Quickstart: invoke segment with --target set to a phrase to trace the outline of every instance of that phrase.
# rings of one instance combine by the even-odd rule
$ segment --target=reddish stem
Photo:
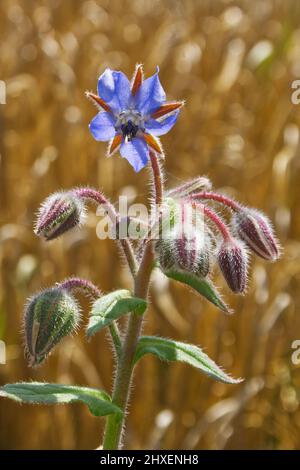
[[[163,176],[160,164],[158,160],[158,157],[151,149],[149,153],[152,168],[153,176],[153,181],[155,189],[155,202],[158,207],[162,202],[163,198],[163,191],[164,187]]]
[[[98,299],[102,294],[100,290],[92,282],[88,280],[75,277],[71,277],[73,278],[69,278],[62,282],[57,284],[57,287],[60,288],[65,289],[71,292],[75,291],[79,291],[86,295],[91,295],[94,299]],[[118,327],[116,322],[112,322],[109,326],[111,336],[114,346],[117,357],[120,358],[122,346]]]
[[[104,194],[97,190],[92,188],[84,187],[82,188],[77,188],[72,191],[77,195],[77,196],[91,200],[99,204],[101,204],[106,205],[109,210],[110,210],[111,214],[117,218],[118,218],[118,215],[116,210],[114,206],[104,195]]]
[[[115,220],[117,225],[120,221],[120,216],[113,204],[99,191],[92,188],[85,187],[81,188],[77,188],[72,191],[77,195],[82,198],[88,199],[99,204],[102,204],[106,206],[109,212],[110,217]],[[134,277],[137,270],[137,261],[130,241],[122,238],[119,241],[122,247],[124,254],[126,258],[131,272]]]
[[[204,205],[200,203],[196,204],[194,201],[193,205],[194,204],[202,209],[204,213],[215,225],[218,228],[222,235],[225,241],[226,240],[227,241],[231,239],[231,235],[229,230],[225,223],[222,220],[216,213]]]
[[[201,193],[192,194],[190,197],[197,200],[199,199],[203,199],[212,200],[220,203],[226,206],[235,211],[237,211],[241,209],[240,205],[238,203],[231,199],[221,194],[216,193],[212,192],[199,192]]]
[[[58,287],[71,291],[78,290],[91,295],[95,298],[99,298],[102,295],[100,290],[90,281],[83,279],[75,277],[71,278],[69,278],[62,282],[58,284]]]

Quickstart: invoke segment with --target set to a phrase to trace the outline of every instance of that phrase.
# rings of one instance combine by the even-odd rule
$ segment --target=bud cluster
[[[155,249],[159,260],[160,266],[163,271],[169,271],[173,269],[177,269],[195,274],[202,277],[206,277],[208,275],[210,266],[210,241],[207,234],[202,234],[194,230],[193,227],[189,227],[184,233],[180,234],[176,232],[176,228],[171,230],[168,237],[158,240],[155,245]]]
[[[198,178],[168,192],[167,202],[170,207],[170,200],[174,206],[181,208],[183,216],[172,220],[171,238],[162,237],[155,245],[155,252],[161,268],[165,272],[173,269],[177,269],[189,272],[201,277],[206,277],[209,273],[213,260],[216,260],[223,275],[230,289],[236,293],[244,293],[247,286],[248,252],[250,250],[263,259],[274,262],[280,256],[280,248],[272,227],[267,217],[256,209],[244,207],[235,201],[223,195],[210,191],[211,187],[209,180],[205,178]],[[178,235],[177,223],[183,221],[187,203],[193,208],[201,212],[204,218],[204,223],[200,228],[194,224],[189,225],[187,232],[184,228],[181,236]],[[215,209],[215,204],[220,204],[223,208],[227,208],[231,217],[231,223],[227,224],[218,214]],[[214,203],[211,208],[209,203]],[[162,225],[167,222],[162,221]]]
[[[211,271],[212,265],[216,261],[230,289],[235,293],[244,293],[247,286],[248,252],[250,250],[265,260],[274,261],[280,256],[280,248],[271,225],[267,217],[256,209],[248,208],[225,196],[211,191],[211,183],[206,177],[199,177],[169,191],[164,199],[154,226],[155,230],[149,239],[155,239],[155,254],[161,269],[165,272],[177,270],[189,273],[205,279]],[[80,319],[80,309],[72,293],[79,289],[86,294],[98,298],[102,293],[91,283],[78,278],[71,278],[53,288],[44,290],[30,299],[26,307],[24,321],[26,352],[31,365],[39,365],[60,340],[67,335],[75,331]],[[47,198],[40,209],[35,230],[36,234],[48,240],[54,239],[83,222],[85,215],[85,201],[91,200],[99,204],[106,204],[114,214],[114,208],[108,201],[103,194],[90,188],[79,188],[64,192],[57,192]],[[216,203],[228,209],[231,217],[230,223],[225,222],[215,210]]]

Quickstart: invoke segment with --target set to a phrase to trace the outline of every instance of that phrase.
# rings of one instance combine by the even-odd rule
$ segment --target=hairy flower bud
[[[60,340],[67,335],[75,331],[80,319],[80,309],[74,297],[65,289],[58,287],[47,289],[30,298],[25,308],[24,319],[25,352],[31,366],[35,366],[41,363]]]
[[[160,219],[156,228],[158,229],[157,235],[165,239],[169,238],[173,238],[172,232],[175,228],[178,223],[182,218],[182,206],[181,202],[177,201],[177,200],[170,197],[166,197],[163,201],[161,208],[160,215]]]
[[[202,191],[207,191],[211,190],[212,185],[210,181],[207,177],[203,176],[200,176],[184,183],[183,184],[168,191],[168,196],[171,197],[183,197]]]
[[[35,233],[39,236],[44,237],[47,241],[56,238],[72,228],[82,223],[85,215],[85,209],[84,204],[80,197],[70,191],[71,192],[58,192],[53,194],[46,199],[40,208],[35,229]]]
[[[198,275],[203,277],[207,276],[209,269],[209,263],[210,259],[209,254],[210,242],[206,235],[202,235],[197,232],[191,227],[191,229],[182,233],[176,231],[176,229],[171,230],[167,238],[158,241],[155,246],[160,265],[163,271],[167,271],[173,269],[177,269]]]
[[[280,251],[278,243],[275,236],[270,222],[266,216],[255,209],[243,209],[234,215],[232,222],[233,228],[235,232],[246,244],[253,251],[259,256],[269,261],[274,261],[279,258]]]
[[[207,247],[200,252],[202,253],[198,253],[196,267],[195,265],[194,274],[195,274],[200,277],[205,277],[209,274],[210,268],[210,253]]]
[[[247,252],[245,248],[243,243],[235,239],[231,238],[230,240],[224,240],[217,254],[217,257],[220,268],[227,283],[231,290],[236,293],[242,293],[245,291],[247,280],[247,271],[248,259]]]
[[[209,269],[209,255],[208,244],[205,238],[200,235],[195,231],[187,236],[184,233],[181,238],[177,238],[175,241],[175,251],[177,260],[177,264],[178,268],[188,272],[196,274],[203,277],[207,276]]]
[[[176,258],[175,254],[173,241],[170,239],[161,239],[156,241],[155,246],[155,250],[158,261],[160,266],[163,271],[168,271],[175,267],[176,265]]]

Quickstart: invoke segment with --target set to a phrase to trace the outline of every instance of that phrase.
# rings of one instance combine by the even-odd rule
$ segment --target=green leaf
[[[131,295],[130,291],[126,290],[117,290],[98,299],[93,305],[91,314],[89,320],[87,331],[87,335],[91,336],[125,314],[134,311],[139,314],[143,314],[145,311],[148,303],[143,299],[138,298]]]
[[[69,385],[53,384],[47,383],[31,382],[29,383],[21,382],[14,384],[8,384],[0,387],[0,397],[8,398],[21,403],[44,404],[62,404],[76,402],[82,402],[86,404],[93,415],[98,416],[105,416],[111,414],[119,414],[123,412],[115,405],[111,401],[110,396],[101,390],[91,388]]]
[[[169,278],[180,282],[192,288],[197,291],[197,292],[223,311],[229,314],[232,312],[226,304],[222,301],[221,297],[216,288],[211,281],[209,281],[206,279],[200,278],[192,274],[181,271],[172,270],[164,273]]]
[[[134,364],[138,362],[144,354],[154,354],[162,360],[169,361],[179,361],[184,362],[201,370],[201,371],[219,381],[230,384],[236,384],[242,381],[241,379],[234,379],[228,375],[197,346],[163,338],[152,336],[145,336],[140,338],[137,347],[134,359]]]

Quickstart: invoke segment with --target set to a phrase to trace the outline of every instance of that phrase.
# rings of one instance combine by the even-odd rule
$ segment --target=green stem
[[[130,271],[133,277],[136,274],[137,270],[137,262],[133,249],[132,245],[130,241],[126,239],[120,239],[119,241],[122,248],[128,264]]]
[[[57,284],[58,287],[65,289],[71,292],[79,291],[85,295],[90,296],[95,299],[100,298],[102,294],[100,290],[90,281],[76,277],[71,277],[73,278],[69,278],[62,282]],[[119,332],[118,327],[116,322],[113,322],[110,326],[110,332],[111,336],[114,346],[117,358],[119,359],[122,346]]]
[[[109,327],[110,333],[114,346],[116,355],[118,360],[120,359],[122,349],[122,345],[120,337],[119,330],[117,324],[117,322],[112,322]]]
[[[129,318],[126,334],[117,368],[113,394],[112,399],[115,404],[124,411],[121,416],[115,414],[108,416],[104,435],[103,450],[112,450],[119,449],[122,444],[122,431],[124,426],[126,411],[130,393],[134,366],[133,361],[142,328],[143,316],[137,314],[132,312]],[[135,277],[134,294],[137,297],[147,299],[150,282],[150,278],[154,263],[154,259],[152,247],[152,243],[148,242],[145,247],[141,263]],[[155,192],[156,198],[155,203],[160,204],[163,197],[163,180],[161,170],[156,156],[150,152],[150,159],[152,168]]]
[[[113,204],[105,197],[103,193],[93,188],[85,187],[81,188],[77,188],[73,190],[74,194],[82,198],[104,206],[107,208],[109,214],[113,221],[119,223],[120,219],[120,216]],[[137,264],[136,260],[130,240],[126,239],[120,239],[119,241],[129,266],[130,270],[133,275],[137,272]]]
[[[109,450],[119,449],[121,443],[122,431],[124,424],[125,415],[131,386],[133,369],[133,361],[136,348],[139,338],[142,326],[143,316],[132,312],[130,315],[125,339],[118,365],[112,401],[124,412],[122,416],[116,415],[111,415],[108,417],[104,437],[103,450]],[[135,282],[134,295],[140,298],[147,298],[149,286],[150,277],[153,266],[153,255],[151,242],[146,247],[142,262],[138,271]]]

